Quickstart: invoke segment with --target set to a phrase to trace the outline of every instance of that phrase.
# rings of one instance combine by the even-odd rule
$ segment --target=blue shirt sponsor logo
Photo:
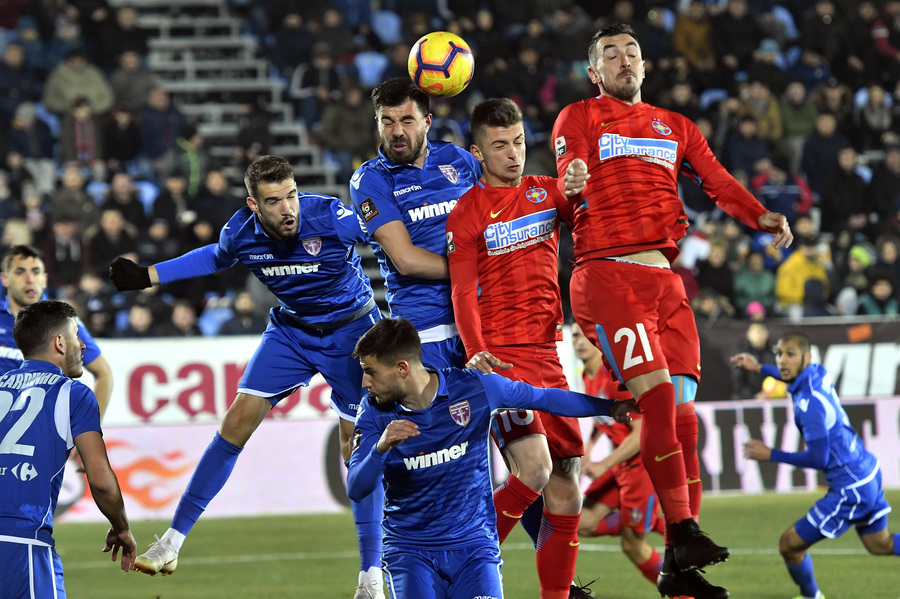
[[[614,134],[603,134],[599,140],[599,152],[601,161],[622,157],[636,157],[660,164],[674,170],[677,159],[677,150],[678,142],[653,138],[629,138]]]
[[[490,225],[486,229],[484,235],[489,256],[490,255],[507,252],[523,243],[527,245],[550,238],[554,232],[556,221],[556,212],[554,208],[515,219],[509,222],[502,222]]]

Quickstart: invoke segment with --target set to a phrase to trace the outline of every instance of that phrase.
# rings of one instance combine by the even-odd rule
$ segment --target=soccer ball
[[[461,38],[453,33],[440,31],[427,34],[419,39],[411,48],[408,60],[408,72],[414,83],[423,91],[431,95],[448,97],[457,95],[464,90],[471,80],[474,72],[474,57],[468,44]]]

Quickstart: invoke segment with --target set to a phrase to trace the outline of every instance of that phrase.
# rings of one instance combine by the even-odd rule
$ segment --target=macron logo
[[[395,198],[413,191],[418,191],[424,188],[420,185],[413,185],[394,191],[393,194]]]
[[[438,451],[427,454],[421,454],[417,456],[403,458],[405,464],[408,470],[416,470],[442,464],[449,461],[458,459],[465,455],[468,442],[466,441],[459,445],[454,445],[449,448],[442,449]]]
[[[249,257],[250,260],[273,260],[274,258],[273,254],[266,253],[264,254],[250,254]]]
[[[315,262],[313,263],[308,263],[266,267],[262,267],[261,269],[263,276],[283,276],[301,274],[316,273],[322,262]]]
[[[411,209],[408,213],[412,222],[415,222],[426,219],[445,215],[450,213],[457,203],[457,200],[442,202],[435,204],[429,204]]]

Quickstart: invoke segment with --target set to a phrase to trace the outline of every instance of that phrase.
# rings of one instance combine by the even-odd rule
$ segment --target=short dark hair
[[[20,257],[25,259],[30,258],[34,258],[43,260],[43,255],[41,251],[30,245],[21,244],[19,245],[14,245],[8,248],[5,253],[2,262],[2,271],[8,273],[12,260],[16,257]]]
[[[375,87],[370,95],[376,112],[385,106],[398,106],[409,100],[414,100],[423,115],[428,115],[430,111],[430,97],[422,91],[407,77],[397,77],[386,80]]]
[[[779,342],[789,342],[796,343],[803,354],[810,352],[811,343],[809,337],[804,333],[797,331],[792,331],[783,335],[779,338]]]
[[[13,330],[14,341],[25,359],[41,354],[58,334],[68,325],[69,319],[76,317],[76,310],[70,305],[62,301],[54,300],[43,300],[21,308],[16,317]]]
[[[601,38],[622,35],[628,35],[635,39],[640,47],[640,43],[632,26],[619,22],[615,22],[603,26],[595,33],[591,40],[588,51],[589,64],[594,65],[599,58],[600,51],[597,47]]]
[[[281,157],[270,155],[262,155],[254,159],[248,167],[245,173],[244,182],[249,195],[257,200],[258,188],[260,182],[267,183],[273,183],[283,181],[289,179],[294,180],[293,168],[290,163],[285,159]]]
[[[357,342],[352,356],[358,358],[367,356],[372,357],[384,364],[393,364],[400,360],[405,360],[421,362],[421,343],[418,332],[414,326],[409,320],[401,318],[383,318],[370,328]]]
[[[523,116],[521,111],[514,101],[508,98],[491,98],[480,103],[473,108],[470,124],[471,133],[474,142],[477,146],[483,138],[488,127],[509,127],[523,122]]]

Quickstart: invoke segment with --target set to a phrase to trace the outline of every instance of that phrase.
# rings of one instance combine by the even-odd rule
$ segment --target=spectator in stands
[[[749,70],[754,53],[759,46],[764,34],[756,16],[749,13],[747,0],[727,0],[726,10],[713,17],[712,37],[714,48],[720,62],[724,68],[724,76],[727,81],[733,81],[737,72]]]
[[[871,83],[866,87],[864,92],[865,100],[854,107],[852,122],[854,145],[858,151],[863,152],[873,149],[882,149],[886,133],[892,130],[893,114],[891,108],[888,104],[888,97],[886,92],[879,84]]]
[[[883,162],[874,169],[873,175],[869,188],[869,196],[873,207],[878,216],[878,221],[874,228],[878,232],[893,230],[897,231],[898,224],[900,224],[900,145],[891,145],[886,148]]]
[[[900,0],[888,0],[883,6],[881,15],[873,21],[871,33],[877,52],[881,58],[881,72],[884,79],[895,82],[900,81]]]
[[[754,52],[753,57],[747,72],[748,80],[753,81],[758,81],[766,85],[771,92],[776,98],[780,98],[784,93],[790,80],[786,72],[786,63],[777,42],[771,38],[764,38],[760,43],[759,49]]]
[[[81,97],[73,100],[70,108],[63,117],[60,132],[60,146],[59,159],[64,164],[73,163],[92,171],[94,180],[102,181],[106,179],[105,170],[105,153],[102,123],[101,118],[92,111],[91,105],[87,98]]]
[[[220,170],[214,168],[206,174],[203,184],[191,204],[199,219],[209,221],[217,232],[221,230],[233,214],[246,204],[246,196],[240,197],[231,192],[228,180]]]
[[[105,61],[100,65],[108,69],[114,68],[121,55],[127,52],[132,52],[138,55],[141,59],[147,55],[149,50],[148,43],[149,34],[138,26],[138,13],[136,9],[130,6],[121,6],[115,10],[114,18],[105,19],[102,33],[101,44]]]
[[[803,50],[799,59],[794,65],[789,68],[788,73],[790,77],[802,81],[808,93],[811,93],[821,85],[833,77],[833,75],[828,63],[820,54],[810,50]]]
[[[727,263],[727,247],[721,240],[715,239],[711,244],[708,257],[697,262],[696,280],[701,289],[714,291],[719,297],[721,303],[727,302],[729,306],[735,306],[735,299],[733,273]]]
[[[90,227],[97,224],[99,220],[99,207],[92,197],[86,192],[86,181],[82,170],[77,164],[68,164],[64,167],[59,188],[50,194],[51,212],[54,219],[66,218],[74,223],[77,235],[83,236]]]
[[[62,297],[72,297],[88,264],[88,257],[82,242],[82,238],[78,233],[78,223],[68,216],[54,216],[52,218],[51,232],[44,240],[40,247],[42,251],[47,274],[47,285],[56,291],[56,295]]]
[[[0,169],[0,228],[10,219],[15,218],[21,218],[23,214],[20,200],[11,193],[8,183],[8,174],[4,171]]]
[[[136,249],[141,262],[155,264],[178,256],[186,252],[183,243],[183,233],[177,225],[172,225],[167,219],[154,219],[146,230],[139,232]]]
[[[737,346],[737,353],[747,353],[753,356],[757,363],[775,365],[775,357],[768,328],[763,322],[757,321],[750,323],[745,334]],[[736,368],[731,370],[731,399],[753,399],[762,397],[762,388],[764,377],[759,373],[740,368]]]
[[[896,316],[900,311],[900,304],[894,291],[895,277],[889,272],[875,269],[870,276],[868,291],[859,297],[858,314],[869,316],[878,316],[887,315]]]
[[[816,239],[810,237],[795,235],[794,242],[795,249],[777,269],[775,291],[779,306],[779,311],[784,315],[795,318],[803,315],[803,306],[805,299],[805,286],[807,281],[815,279],[821,282],[823,286],[827,284],[828,278],[825,267],[820,258]]]
[[[122,330],[117,332],[116,336],[123,338],[148,338],[157,336],[156,327],[154,322],[155,318],[153,313],[149,306],[141,303],[133,303],[128,311],[127,326]]]
[[[872,261],[872,255],[868,249],[861,245],[856,245],[849,249],[845,272],[838,272],[843,287],[852,287],[859,296],[869,289],[869,279],[867,271]]]
[[[321,114],[326,104],[340,99],[343,82],[342,72],[336,67],[331,47],[328,42],[322,41],[314,45],[310,62],[297,65],[293,72],[290,83],[289,94],[294,102],[298,115],[302,120],[307,128],[313,130],[318,127]]]
[[[366,97],[363,90],[356,82],[347,85],[341,100],[327,105],[323,112],[317,137],[329,157],[339,165],[338,181],[344,184],[349,181],[353,173],[362,162],[374,156],[377,151],[377,143],[374,135],[365,134],[371,129],[371,116],[365,108]]]
[[[878,16],[878,10],[873,0],[863,0],[856,3],[856,9],[850,17],[846,26],[852,55],[847,61],[852,70],[842,75],[854,90],[872,81],[881,80],[880,69],[881,58],[876,48],[872,33],[873,25]]]
[[[115,105],[111,111],[103,120],[103,132],[104,146],[107,157],[106,168],[108,173],[113,173],[122,170],[131,172],[133,170],[145,177],[153,175],[149,166],[141,168],[139,164],[139,157],[142,147],[141,128],[137,120],[137,116],[131,106],[122,103]]]
[[[723,150],[723,162],[731,172],[742,171],[750,175],[757,172],[757,163],[769,157],[769,148],[767,143],[759,137],[757,121],[752,115],[746,114],[739,117],[736,128],[726,138]]]
[[[69,51],[65,56],[65,60],[50,73],[43,90],[43,105],[51,112],[61,116],[69,110],[74,100],[82,97],[87,99],[94,114],[104,114],[113,106],[113,92],[101,70],[88,62],[83,51],[77,48]]]
[[[200,336],[201,332],[197,322],[197,314],[192,302],[186,299],[177,299],[173,304],[169,320],[161,329],[160,336],[177,337],[193,337]]]
[[[126,222],[121,211],[114,207],[109,206],[103,208],[101,212],[99,226],[88,233],[87,238],[87,245],[91,264],[106,264],[120,256],[126,256],[133,260],[137,260],[137,239],[136,228],[130,223]]]
[[[2,50],[2,57],[0,57],[0,131],[6,131],[19,104],[26,102],[34,103],[39,101],[41,96],[42,80],[39,75],[26,61],[25,51],[22,45],[16,42],[10,42]]]
[[[238,111],[238,132],[231,163],[238,167],[239,171],[244,172],[251,162],[258,156],[269,154],[272,142],[271,124],[275,117],[260,100],[240,104]]]
[[[781,156],[775,155],[771,160],[767,159],[761,161],[760,172],[751,179],[751,190],[768,211],[776,211],[785,215],[793,227],[798,215],[807,213],[812,206],[814,198],[812,192],[802,176],[790,173],[787,159]]]
[[[152,213],[153,219],[166,221],[174,228],[181,228],[189,226],[197,217],[191,206],[192,199],[187,193],[187,178],[183,172],[174,169],[165,176],[162,189],[154,202]]]
[[[115,290],[106,276],[102,278],[93,270],[87,267],[78,284],[78,288],[72,298],[79,306],[83,307],[85,314],[85,322],[94,337],[113,337],[114,329],[113,317],[115,310],[112,304],[112,295]]]
[[[20,18],[15,41],[22,46],[25,53],[26,63],[33,71],[42,83],[51,69],[47,63],[44,53],[44,43],[36,24],[35,19],[30,15],[25,15]]]
[[[812,93],[811,98],[820,114],[830,114],[835,118],[837,130],[847,136],[852,130],[852,115],[854,99],[852,90],[845,84],[834,77],[830,77],[829,79],[818,85]]]
[[[175,148],[179,132],[187,124],[187,120],[183,113],[173,104],[169,95],[162,87],[152,89],[141,112],[141,134],[142,152],[146,158],[150,160],[154,172],[158,174],[162,172],[166,155]]]
[[[149,223],[146,215],[144,206],[135,187],[133,179],[128,173],[120,172],[113,175],[109,188],[104,195],[101,205],[101,210],[108,208],[113,208],[120,212],[126,222],[139,230],[145,228]]]
[[[775,292],[776,275],[765,267],[763,254],[755,250],[747,256],[745,266],[734,275],[734,292],[737,311],[741,314],[746,314],[749,305],[755,302],[761,305],[767,313],[773,313],[776,299]]]
[[[7,135],[10,154],[14,153],[21,157],[24,166],[30,174],[39,193],[44,194],[50,193],[54,188],[56,180],[55,164],[53,160],[53,143],[52,136],[49,126],[42,120],[38,118],[35,105],[29,102],[23,102],[17,107]]]
[[[138,52],[130,50],[120,54],[118,58],[118,67],[111,73],[110,82],[114,97],[115,103],[120,105],[125,104],[134,109],[140,110],[144,107],[150,95],[151,90],[159,86],[159,81],[155,75],[142,67],[142,57]]]
[[[770,147],[783,136],[782,120],[777,99],[762,81],[751,81],[748,86],[746,96],[739,109],[739,116],[748,115],[754,117],[758,125],[757,134],[759,138],[769,143]]]
[[[164,156],[162,171],[163,176],[173,171],[179,171],[185,174],[187,178],[187,192],[189,196],[196,197],[199,192],[202,183],[212,165],[212,159],[204,145],[204,137],[197,127],[190,123],[186,123],[179,131],[175,146]]]
[[[234,316],[223,323],[219,330],[217,335],[258,335],[265,331],[268,321],[267,316],[257,310],[252,294],[245,290],[239,290],[235,296],[233,308]]]
[[[819,205],[821,212],[821,229],[826,232],[835,233],[845,228],[855,231],[860,231],[868,224],[869,200],[866,181],[857,173],[857,153],[849,144],[838,151],[837,167],[826,172]]]
[[[699,294],[691,303],[698,329],[699,328],[712,328],[721,320],[728,319],[734,316],[733,307],[725,301],[723,297],[719,295],[714,291],[709,289],[701,289]]]
[[[892,275],[896,288],[896,282],[900,280],[900,258],[898,258],[898,251],[900,251],[900,238],[898,238],[896,232],[889,233],[880,235],[876,240],[876,258],[872,270],[884,271]]]
[[[290,11],[280,16],[280,24],[272,28],[273,32],[262,40],[266,44],[268,58],[275,66],[282,77],[289,78],[295,66],[310,62],[312,47],[319,37],[304,29],[304,19],[298,12]],[[270,42],[267,38],[271,38]]]
[[[801,35],[800,44],[803,49],[813,51],[822,57],[839,76],[846,72],[849,67],[847,63],[848,56],[859,60],[851,54],[852,50],[846,27],[848,20],[845,16],[839,15],[833,0],[815,0],[813,7],[806,11],[800,24]]]
[[[80,27],[75,17],[62,11],[54,20],[53,33],[50,37],[44,37],[45,42],[43,48],[44,61],[48,69],[54,69],[62,64],[70,52],[77,50],[83,52],[84,46]]]
[[[660,99],[659,105],[664,108],[682,114],[691,120],[695,122],[701,118],[702,112],[699,107],[698,99],[689,81],[677,81],[672,84],[667,93],[664,93]],[[569,102],[562,104],[564,107]]]
[[[690,0],[687,10],[678,15],[672,34],[672,43],[676,52],[687,60],[696,89],[703,89],[713,87],[722,87],[719,75],[717,71],[716,55],[712,39],[712,21],[708,16],[705,2],[701,0]]]
[[[815,130],[807,139],[804,145],[801,163],[801,171],[806,177],[809,186],[814,192],[821,194],[824,188],[824,181],[826,174],[836,168],[838,152],[849,143],[846,137],[837,130],[837,122],[833,114],[827,113],[819,115],[816,120]]]

